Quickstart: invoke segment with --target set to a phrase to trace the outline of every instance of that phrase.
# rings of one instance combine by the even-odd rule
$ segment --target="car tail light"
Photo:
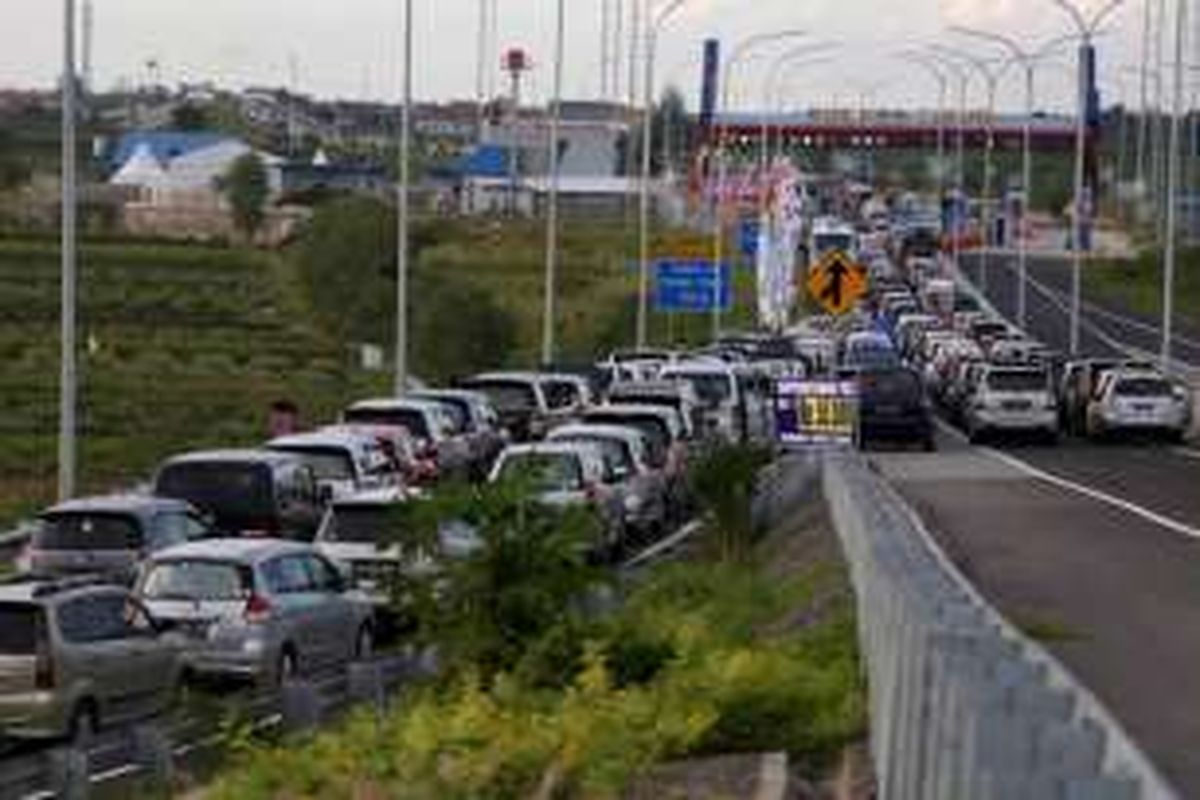
[[[54,660],[50,650],[50,645],[43,632],[39,637],[36,654],[34,670],[34,687],[39,690],[51,690],[55,688],[56,682]]]
[[[245,607],[244,614],[245,621],[251,624],[258,624],[266,622],[270,617],[272,609],[271,604],[267,598],[258,594],[252,594],[248,599]]]
[[[600,492],[599,487],[593,483],[585,486],[585,495],[589,502],[597,502],[600,498]]]

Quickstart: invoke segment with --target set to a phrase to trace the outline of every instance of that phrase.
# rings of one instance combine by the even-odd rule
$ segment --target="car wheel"
[[[363,661],[369,661],[374,657],[375,649],[375,638],[373,628],[368,624],[364,624],[359,630],[356,639],[354,652],[356,660]]]
[[[98,711],[94,703],[90,701],[83,701],[76,708],[71,718],[68,734],[71,743],[76,746],[85,749],[93,742],[99,730]]]
[[[935,452],[937,448],[935,439],[931,434],[922,440],[922,447],[924,451],[928,453]]]

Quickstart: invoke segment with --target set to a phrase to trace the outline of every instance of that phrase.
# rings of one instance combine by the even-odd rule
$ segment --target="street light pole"
[[[948,80],[946,74],[939,68],[935,62],[918,53],[905,51],[898,53],[896,57],[922,68],[933,77],[938,86],[937,122],[936,131],[937,193],[939,204],[944,199],[946,166],[945,153],[945,109],[948,90]]]
[[[397,285],[397,316],[394,388],[395,396],[400,397],[406,393],[408,381],[408,298],[409,246],[410,159],[412,116],[413,18],[413,0],[404,0],[403,60],[404,65],[399,158],[400,182],[398,192]]]
[[[1161,358],[1164,371],[1170,368],[1172,348],[1175,274],[1176,268],[1176,232],[1178,208],[1178,190],[1180,163],[1181,122],[1184,88],[1184,47],[1188,0],[1176,0],[1176,17],[1173,100],[1168,158],[1167,183],[1166,233],[1164,244],[1164,266],[1163,311]]]
[[[725,184],[727,177],[726,139],[727,126],[718,121],[717,168],[718,173],[714,211],[713,248],[713,286],[712,335],[714,342],[719,337],[722,323],[721,294],[721,264],[724,256],[723,229]],[[783,30],[749,36],[739,43],[723,66],[721,80],[717,113],[718,118],[728,111],[729,104],[729,87],[733,68],[755,47],[791,38],[799,38],[809,35],[803,30]]]
[[[545,272],[542,349],[542,364],[547,365],[553,363],[555,351],[555,302],[558,254],[558,203],[560,168],[559,139],[560,130],[565,30],[565,0],[557,0],[553,92],[547,149],[549,180],[547,200]]]
[[[781,114],[785,113],[783,96],[784,80],[789,71],[795,71],[829,63],[835,60],[832,56],[824,58],[811,58],[787,63],[786,68],[777,78],[775,82],[775,93],[770,95],[769,108],[776,109]],[[766,159],[767,163],[771,163],[780,157],[782,152],[782,131],[772,139],[768,126],[765,130],[768,143],[773,145],[768,152]],[[839,46],[832,43],[820,46],[822,50]]]
[[[778,92],[782,71],[793,66],[801,66],[794,62],[803,57],[820,53],[838,47],[834,42],[820,42],[815,44],[799,46],[784,53],[775,60],[768,71],[764,84],[763,109],[761,114],[760,149],[759,160],[761,169],[765,175],[770,159],[770,134],[769,119],[771,109],[775,108],[772,102]]]
[[[60,501],[68,500],[75,495],[77,471],[77,323],[77,221],[76,84],[75,43],[75,0],[64,0],[63,60],[61,112],[62,205],[61,224],[60,393],[60,408],[58,454],[58,496]]]
[[[1073,214],[1073,229],[1069,348],[1071,356],[1078,355],[1080,344],[1080,316],[1083,250],[1082,245],[1084,226],[1084,165],[1086,141],[1087,90],[1084,55],[1091,48],[1093,37],[1103,20],[1117,8],[1123,0],[1111,0],[1089,19],[1069,0],[1053,0],[1053,2],[1068,14],[1078,31],[1080,41],[1077,83],[1076,153],[1075,160]]]
[[[1028,51],[1011,38],[993,32],[958,26],[954,26],[951,31],[1000,44],[1009,50],[1013,58],[1023,69],[1025,81],[1025,111],[1022,135],[1022,187],[1024,198],[1016,234],[1018,243],[1018,273],[1017,318],[1018,326],[1024,329],[1027,320],[1028,270],[1028,245],[1022,230],[1032,199],[1032,120],[1035,108],[1035,74],[1038,63],[1066,41],[1078,37],[1070,36],[1053,39],[1035,51]]]
[[[652,130],[652,110],[658,35],[669,18],[685,4],[686,0],[674,0],[662,9],[648,23],[645,50],[643,101],[644,106],[642,132],[641,173],[639,187],[639,297],[636,340],[638,349],[646,348],[648,339],[650,251],[650,197]]]

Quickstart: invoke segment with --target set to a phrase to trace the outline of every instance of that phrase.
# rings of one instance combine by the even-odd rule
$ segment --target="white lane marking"
[[[1176,447],[1171,449],[1171,452],[1177,455],[1195,460],[1200,460],[1200,450],[1184,447]]]
[[[1200,539],[1200,529],[1155,512],[1132,502],[1040,469],[1016,457],[990,447],[976,447],[976,451],[989,456],[1030,477],[1093,499],[1132,514],[1154,524],[1190,538]],[[969,441],[968,437],[942,420],[937,420],[939,426],[948,434],[964,443]],[[1200,458],[1200,452],[1179,448],[1188,453],[1190,457]]]
[[[1191,538],[1200,539],[1200,528],[1190,526],[1113,495],[1061,477],[1037,468],[1008,454],[989,448],[984,448],[985,452],[1007,464],[1037,479],[1088,497],[1137,516],[1161,527]]]

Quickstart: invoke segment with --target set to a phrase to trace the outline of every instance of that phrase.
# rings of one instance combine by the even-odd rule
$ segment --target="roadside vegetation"
[[[1088,264],[1084,274],[1086,295],[1138,314],[1156,317],[1162,314],[1163,259],[1161,250],[1145,250],[1134,260],[1097,261]],[[1175,309],[1181,320],[1195,329],[1200,329],[1200,247],[1179,250],[1176,277]]]
[[[203,796],[244,800],[288,798],[595,798],[621,796],[631,783],[661,762],[715,754],[788,751],[798,773],[816,780],[828,774],[846,748],[862,739],[865,711],[847,578],[818,507],[796,515],[796,522],[767,534],[759,531],[742,557],[728,559],[716,516],[710,516],[707,532],[683,559],[619,584],[589,564],[582,547],[596,534],[590,522],[534,509],[519,484],[451,491],[399,522],[419,549],[435,519],[455,513],[477,525],[487,546],[459,564],[439,560],[438,593],[401,589],[396,598],[424,630],[423,644],[434,646],[443,667],[440,678],[411,688],[387,712],[356,711],[335,729],[308,738],[243,748],[235,763]],[[725,455],[718,469],[747,489],[753,481],[755,459]],[[404,599],[416,593],[425,597],[424,610]]]
[[[306,419],[331,419],[348,400],[390,391],[387,367],[394,338],[395,226],[391,208],[376,201],[338,198],[319,206],[308,229],[283,253],[265,253],[246,248],[105,239],[84,244],[80,265],[82,482],[85,492],[110,491],[143,480],[162,457],[188,448],[257,444],[264,434],[266,406],[283,396],[298,402]],[[483,369],[536,365],[541,321],[543,230],[539,223],[424,219],[416,224],[410,293],[411,355],[414,374],[439,382]],[[59,257],[55,239],[27,235],[0,238],[0,528],[52,500],[57,424]],[[633,230],[620,221],[565,221],[559,287],[560,359],[586,363],[611,347],[631,345],[635,325],[637,274],[632,267]],[[708,315],[671,318],[653,313],[650,331],[655,340],[699,341],[710,330]],[[707,245],[701,237],[666,232],[655,244],[660,252],[700,252]],[[751,270],[740,270],[737,324],[751,320],[753,297]],[[364,370],[360,345],[376,345],[385,355],[382,371]]]

